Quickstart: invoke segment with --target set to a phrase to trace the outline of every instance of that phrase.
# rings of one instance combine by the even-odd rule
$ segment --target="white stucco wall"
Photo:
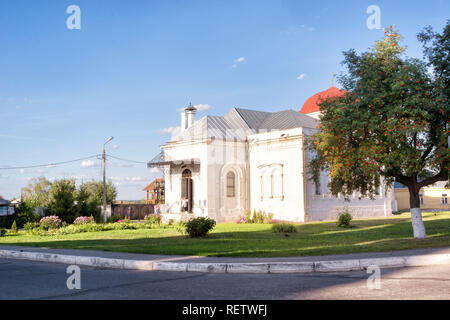
[[[250,180],[250,203],[252,212],[259,210],[274,214],[274,219],[302,222],[304,218],[303,160],[302,151],[303,147],[302,132],[302,128],[293,129],[256,134],[248,136],[249,144]]]

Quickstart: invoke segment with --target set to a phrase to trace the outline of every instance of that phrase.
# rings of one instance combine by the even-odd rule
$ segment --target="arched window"
[[[226,187],[226,193],[227,197],[234,197],[235,195],[235,176],[234,172],[230,171],[229,173],[228,171],[226,178],[227,182]]]

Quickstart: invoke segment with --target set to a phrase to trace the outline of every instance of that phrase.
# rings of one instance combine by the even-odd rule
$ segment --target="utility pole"
[[[105,145],[113,139],[113,137],[110,137],[103,145],[102,161],[103,169],[103,221],[105,225],[106,223],[106,158]]]

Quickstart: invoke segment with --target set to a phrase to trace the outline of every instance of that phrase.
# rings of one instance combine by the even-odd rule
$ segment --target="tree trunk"
[[[416,185],[408,186],[410,198],[410,205],[411,219],[413,230],[413,234],[415,239],[421,239],[426,238],[426,233],[424,224],[422,218],[420,203],[419,190]]]

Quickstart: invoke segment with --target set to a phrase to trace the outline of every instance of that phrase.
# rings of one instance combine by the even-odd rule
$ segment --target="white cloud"
[[[193,106],[199,111],[204,111],[208,110],[212,108],[212,106],[207,104],[198,104]]]
[[[297,78],[298,80],[302,80],[306,77],[306,73],[304,73],[300,74]]]
[[[214,108],[210,105],[206,104],[197,104],[192,106],[198,110],[196,111],[204,111]],[[185,107],[181,108],[179,108],[178,107],[177,112],[182,112],[185,108]]]
[[[24,169],[20,169],[20,173],[22,174],[26,171]]]
[[[81,167],[84,168],[88,168],[99,167],[100,165],[101,164],[97,161],[89,160],[85,160],[81,162]]]
[[[163,171],[155,167],[153,167],[150,171],[150,173],[160,173]]]
[[[113,144],[112,149],[117,149],[120,147],[118,145],[114,145]]]
[[[234,62],[232,66],[232,68],[236,68],[239,63],[242,63],[246,61],[245,57],[238,57],[240,58],[236,58],[233,62]]]
[[[178,127],[170,127],[159,130],[159,133],[162,134],[169,134],[173,135],[180,132],[181,128],[177,126]]]

